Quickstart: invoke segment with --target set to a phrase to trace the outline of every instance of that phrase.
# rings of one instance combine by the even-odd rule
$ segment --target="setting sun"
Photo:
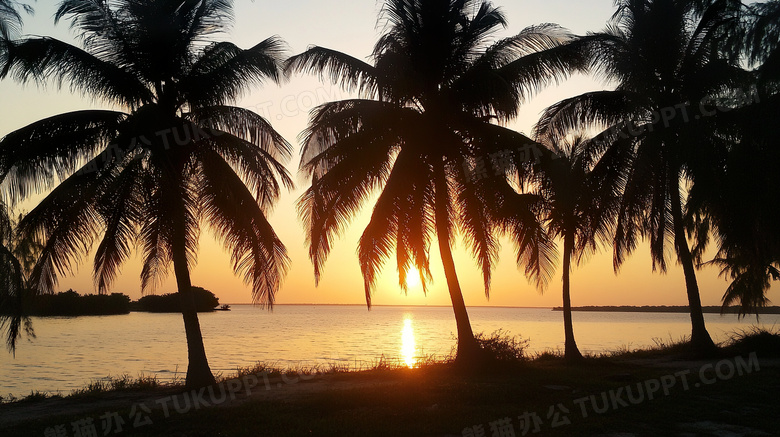
[[[0,162],[0,341],[0,436],[197,435],[243,436],[402,435],[458,436],[573,435],[780,435],[780,397],[770,395],[780,384],[780,225],[780,109],[780,0],[723,1],[663,0],[384,0],[344,1],[169,0],[0,0]]]
[[[406,279],[405,281],[408,288],[417,288],[421,286],[421,280],[419,271],[415,266],[410,266],[407,270],[406,275]]]

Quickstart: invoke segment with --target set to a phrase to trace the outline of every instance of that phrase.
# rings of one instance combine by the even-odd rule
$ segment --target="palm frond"
[[[26,289],[26,280],[24,267],[18,255],[18,244],[15,235],[15,227],[8,208],[5,203],[0,202],[0,331],[5,330],[6,344],[9,352],[15,353],[16,345],[24,330],[30,338],[35,336],[30,320],[25,313],[25,299],[29,294]]]
[[[527,277],[534,282],[537,289],[545,290],[551,279],[558,260],[555,242],[549,236],[538,216],[535,205],[539,200],[537,196],[530,194],[519,194],[507,186],[502,188],[498,194],[501,200],[496,204],[500,209],[500,230],[509,236],[515,245],[517,267],[522,267]]]
[[[482,272],[485,294],[489,299],[492,271],[498,261],[500,246],[494,232],[495,224],[489,207],[488,194],[484,192],[483,180],[476,183],[456,183],[457,200],[459,216],[458,221],[460,233],[465,241]],[[464,176],[455,180],[469,180]],[[463,171],[462,167],[459,171]]]
[[[354,154],[340,156],[336,163],[329,163],[327,173],[312,175],[312,186],[298,199],[298,212],[304,223],[310,258],[314,264],[315,280],[319,281],[323,265],[330,251],[332,243],[357,213],[362,205],[387,179],[390,173],[393,156],[392,151],[396,145],[396,139],[378,136],[376,132],[368,130],[350,136],[333,144],[329,149],[344,150],[351,150]]]
[[[723,296],[722,303],[723,309],[739,303],[739,316],[743,317],[750,313],[754,313],[771,303],[766,294],[770,287],[770,279],[779,280],[780,272],[774,265],[765,265],[759,262],[744,263],[745,259],[729,258],[717,258],[707,263],[722,268],[720,276],[729,276],[732,280]]]
[[[398,156],[372,212],[371,220],[361,236],[358,246],[358,257],[364,279],[366,302],[371,307],[371,295],[383,265],[395,249],[399,279],[399,285],[406,291],[406,272],[412,264],[420,270],[424,291],[427,290],[426,279],[430,277],[428,262],[428,252],[434,227],[433,211],[431,209],[433,190],[430,178],[431,170],[427,163],[408,153],[401,152]]]
[[[265,152],[275,160],[285,161],[291,158],[293,150],[293,146],[275,130],[268,121],[258,114],[248,109],[232,106],[210,106],[193,110],[190,114],[186,114],[184,118],[191,118],[197,124],[210,131],[213,136],[218,136],[222,133],[227,133],[253,144]]]
[[[61,87],[65,81],[69,83],[71,90],[112,102],[117,102],[128,108],[134,108],[153,99],[149,90],[132,74],[113,63],[101,59],[89,52],[53,38],[41,37],[9,42],[6,65],[0,76],[5,77],[10,74],[18,81],[26,82],[32,79],[42,84],[51,78]]]
[[[763,62],[772,54],[776,52],[780,46],[780,7],[776,1],[769,1],[755,3],[748,6],[748,21],[746,38],[748,59],[754,66]]]
[[[583,71],[587,65],[586,43],[575,40],[570,36],[556,35],[557,27],[541,26],[526,29],[517,36],[500,41],[486,51],[480,59],[451,85],[453,100],[463,102],[465,109],[480,117],[495,116],[502,120],[507,120],[516,116],[518,107],[551,83],[558,83],[577,71]]]
[[[228,102],[234,100],[251,87],[267,79],[277,83],[280,79],[280,70],[285,49],[282,40],[277,37],[271,37],[246,50],[241,49],[231,43],[226,42],[216,43],[206,49],[192,67],[191,71],[179,85],[186,100],[193,108],[224,105]]]
[[[323,104],[315,109],[311,117],[309,126],[301,135],[303,141],[300,168],[306,175],[319,177],[327,173],[332,166],[337,164],[348,154],[358,154],[338,144],[348,144],[360,151],[371,151],[375,148],[370,141],[363,142],[351,141],[347,143],[342,142],[356,133],[377,137],[381,148],[387,152],[392,151],[394,146],[400,143],[401,135],[404,131],[412,131],[419,124],[423,123],[416,111],[405,108],[400,108],[390,103],[367,100],[345,100]]]
[[[98,292],[103,293],[108,292],[116,277],[123,262],[130,256],[132,247],[135,242],[137,232],[136,225],[142,216],[143,200],[139,184],[142,179],[141,175],[143,163],[141,159],[130,162],[111,182],[104,190],[109,194],[102,197],[97,205],[97,209],[103,218],[105,229],[103,237],[96,251],[94,262],[94,281]]]
[[[102,218],[96,208],[98,188],[105,178],[105,173],[90,172],[73,175],[61,183],[21,220],[18,226],[19,234],[28,238],[33,238],[44,242],[38,261],[34,267],[29,279],[30,288],[46,293],[52,293],[59,276],[72,272],[73,262],[89,252],[91,245],[102,225]]]
[[[12,0],[0,0],[0,41],[3,42],[12,38],[20,33],[23,19],[19,9],[23,10],[29,14],[33,14],[33,8],[29,5]]]
[[[604,128],[628,122],[642,122],[643,112],[639,96],[629,91],[596,91],[563,100],[547,108],[543,113],[534,129],[534,137],[548,140],[553,143],[561,141],[571,132],[580,132],[589,127]]]
[[[263,211],[267,213],[280,196],[282,186],[288,189],[293,188],[293,182],[283,164],[277,161],[271,156],[250,143],[232,135],[227,134],[212,138],[205,146],[219,152],[222,157],[227,160],[254,193]]]
[[[260,206],[243,183],[234,172],[229,164],[217,154],[202,151],[199,161],[202,170],[199,203],[203,205],[203,215],[222,240],[224,245],[231,250],[231,255],[234,271],[243,277],[245,283],[251,286],[253,300],[269,307],[273,305],[276,292],[280,289],[282,280],[288,269],[290,261],[285,248],[266,219]]]
[[[103,60],[110,61],[115,64],[130,67],[132,63],[133,46],[132,41],[132,30],[127,29],[122,22],[123,11],[114,11],[108,1],[102,0],[64,0],[60,4],[54,16],[55,25],[64,18],[70,19],[70,28],[76,30],[86,50]]]
[[[267,212],[280,196],[281,185],[290,190],[294,184],[284,164],[290,157],[292,146],[263,118],[254,112],[241,108],[223,106],[206,108],[191,113],[197,125],[203,126],[206,140],[202,146],[218,151],[231,165],[254,192],[260,203],[262,209]]]
[[[229,32],[234,18],[233,0],[217,0],[195,1],[191,0],[183,2],[179,8],[180,14],[183,9],[188,13],[181,14],[188,17],[189,30],[188,39],[194,43],[206,41],[211,37],[217,34]]]
[[[348,91],[358,91],[361,95],[366,97],[373,96],[378,90],[378,73],[375,67],[363,61],[343,53],[323,47],[314,46],[309,48],[304,52],[294,56],[285,61],[284,68],[285,73],[289,75],[294,73],[317,74],[321,80],[328,80],[342,87]]]
[[[56,182],[56,178],[64,179],[75,171],[79,165],[92,158],[112,141],[127,115],[121,112],[94,110],[72,112],[47,118],[6,135],[0,142],[0,175],[13,201],[25,198],[34,193],[48,189]]]

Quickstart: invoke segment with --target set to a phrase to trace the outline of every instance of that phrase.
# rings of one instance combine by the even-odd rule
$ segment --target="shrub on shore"
[[[500,329],[488,335],[484,333],[475,334],[475,338],[484,355],[488,362],[501,363],[518,363],[528,361],[525,351],[530,341],[519,336],[513,336],[504,330]]]

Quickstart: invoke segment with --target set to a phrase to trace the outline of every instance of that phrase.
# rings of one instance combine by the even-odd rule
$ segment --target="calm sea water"
[[[338,363],[358,367],[375,364],[381,357],[411,364],[421,356],[447,356],[455,344],[455,325],[451,307],[375,307],[369,312],[362,306],[276,306],[272,313],[250,305],[234,305],[232,311],[201,314],[200,321],[212,370],[227,375],[260,361],[281,367]],[[4,351],[0,354],[0,394],[26,395],[32,390],[68,393],[73,389],[84,387],[89,381],[112,375],[154,375],[163,380],[184,376],[188,364],[182,317],[176,314],[131,313],[119,316],[63,318],[33,318],[37,339],[20,342],[15,358]],[[678,339],[689,333],[690,326],[687,314],[647,313],[602,313],[576,312],[573,317],[578,345],[583,352],[600,352],[626,347],[637,348],[654,344],[655,339]],[[490,333],[500,328],[528,340],[530,352],[563,348],[562,313],[544,309],[502,308],[469,308],[473,331]],[[734,315],[707,314],[706,319],[709,331],[716,341],[726,340],[729,334],[757,324],[755,317],[740,321]],[[780,326],[780,315],[761,316],[760,325],[767,327]]]

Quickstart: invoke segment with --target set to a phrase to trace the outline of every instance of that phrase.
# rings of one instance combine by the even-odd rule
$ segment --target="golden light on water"
[[[402,330],[402,338],[401,357],[405,364],[410,368],[414,368],[417,363],[415,338],[412,323],[412,319],[407,315],[404,321],[404,326]]]

